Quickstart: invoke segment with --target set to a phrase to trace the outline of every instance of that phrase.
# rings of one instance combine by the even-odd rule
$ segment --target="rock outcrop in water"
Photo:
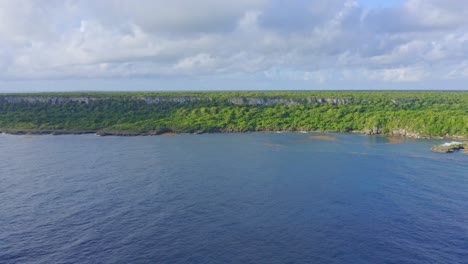
[[[458,142],[452,141],[454,142],[445,143],[441,145],[434,146],[430,149],[434,152],[449,153],[455,152],[453,151],[464,149],[464,153],[467,154],[468,154],[468,142]]]

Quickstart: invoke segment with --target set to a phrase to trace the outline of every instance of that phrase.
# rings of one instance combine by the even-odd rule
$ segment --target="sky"
[[[126,90],[130,91],[159,90],[326,90],[359,89],[372,90],[409,89],[468,90],[468,1],[460,0],[240,0],[232,1],[206,0],[46,0],[0,0],[0,92]]]

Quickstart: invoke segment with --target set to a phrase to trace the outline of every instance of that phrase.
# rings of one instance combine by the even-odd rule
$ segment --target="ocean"
[[[21,135],[0,135],[0,263],[468,263],[468,156],[460,152],[445,154],[431,152],[429,147],[449,140],[396,138],[347,134],[293,133],[237,133],[227,134],[177,135],[173,136],[101,137],[94,135]]]

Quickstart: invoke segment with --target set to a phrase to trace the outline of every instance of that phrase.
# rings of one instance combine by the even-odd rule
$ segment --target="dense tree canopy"
[[[99,131],[104,133],[127,134],[156,134],[168,131],[196,133],[211,132],[256,131],[337,131],[342,132],[357,131],[392,134],[401,132],[416,133],[422,136],[468,136],[468,92],[293,92],[187,92],[157,93],[54,93],[32,94],[8,94],[0,95],[0,131],[31,130]],[[95,98],[89,102],[65,101],[59,103],[18,101],[14,103],[4,99],[14,97],[19,98]],[[270,104],[249,102],[249,99],[262,99],[264,103],[269,99],[284,99],[284,102]],[[190,98],[195,100],[162,100],[156,103],[143,100],[149,98]]]

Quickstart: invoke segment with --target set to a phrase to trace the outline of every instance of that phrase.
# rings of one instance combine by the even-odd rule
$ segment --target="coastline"
[[[465,122],[468,94],[433,92],[416,93],[410,92],[342,92],[275,92],[229,92],[131,93],[58,93],[36,94],[0,94],[0,132],[11,134],[51,135],[74,134],[95,134],[101,136],[147,136],[168,133],[193,133],[278,132],[298,132],[303,129],[309,132],[332,132],[419,138],[468,140],[467,127]]]
[[[187,132],[178,132],[166,130],[162,131],[135,132],[133,131],[116,131],[94,130],[48,130],[26,129],[0,129],[0,134],[19,135],[70,135],[93,134],[100,136],[115,136],[124,137],[147,136],[172,136],[180,134],[208,134],[231,133],[249,133],[253,132],[268,133],[332,133],[355,134],[359,134],[371,136],[372,135],[377,136],[410,138],[419,139],[436,139],[459,140],[468,140],[468,137],[455,135],[443,136],[431,136],[419,135],[416,133],[401,134],[381,133],[368,133],[368,131],[350,131],[346,132],[338,131],[308,131],[286,130],[279,131],[267,130],[239,131],[227,131],[205,132],[197,132],[193,133]]]

